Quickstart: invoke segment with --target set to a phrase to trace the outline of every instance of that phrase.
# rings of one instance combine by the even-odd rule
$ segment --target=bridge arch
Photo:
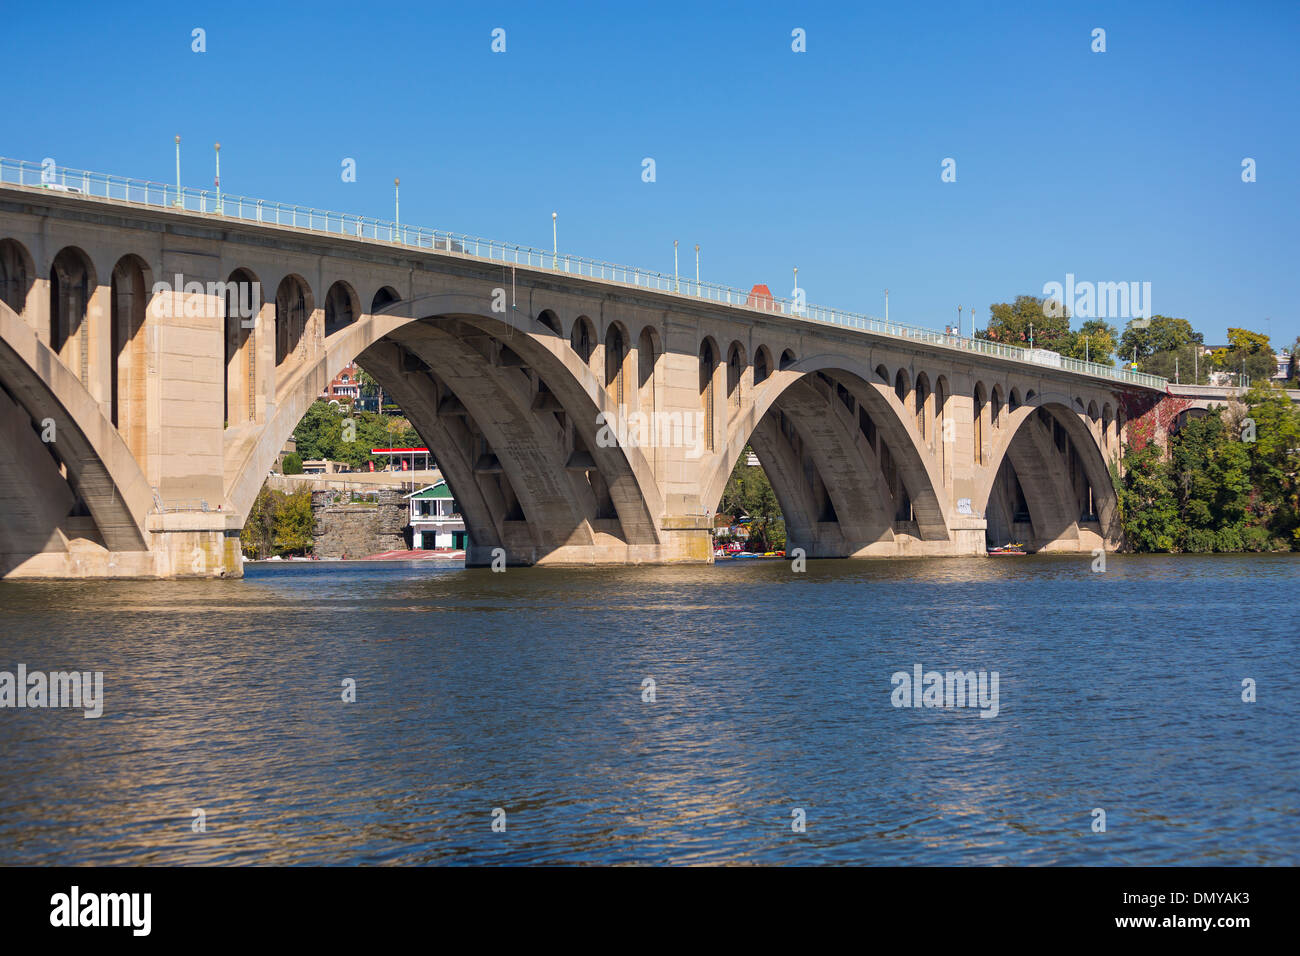
[[[253,293],[262,286],[255,273],[245,267],[238,267],[231,272],[226,281],[223,300],[225,376],[224,421],[227,428],[236,427],[256,420],[258,384],[257,353],[261,306],[260,296]]]
[[[755,386],[762,384],[772,373],[773,368],[770,350],[764,345],[760,345],[755,352],[754,363],[753,382]]]
[[[57,253],[52,262],[50,272],[50,307],[49,312],[51,349],[82,383],[89,387],[91,378],[90,318],[91,298],[99,284],[91,258],[81,249],[75,246],[66,246]]]
[[[975,502],[986,516],[991,542],[1023,538],[1031,550],[1088,550],[1092,547],[1110,547],[1119,542],[1118,502],[1099,437],[1086,413],[1079,412],[1071,395],[1053,394],[1035,395],[1035,401],[1007,414],[1007,427],[992,441],[991,456],[981,478]]]
[[[585,315],[578,315],[571,326],[570,339],[570,346],[584,365],[590,365],[596,347],[597,339],[593,323],[590,318]]]
[[[745,386],[745,380],[748,364],[744,346],[737,340],[733,340],[727,350],[726,384],[727,405],[733,408],[737,407],[742,403]]]
[[[471,541],[469,564],[490,563],[494,548],[503,548],[510,563],[590,560],[604,552],[610,561],[651,560],[661,542],[656,520],[663,507],[651,469],[638,448],[601,442],[600,412],[610,424],[619,421],[614,395],[568,342],[534,330],[533,321],[518,315],[483,315],[480,297],[436,296],[399,305],[402,315],[368,316],[332,337],[314,367],[300,370],[258,442],[249,441],[227,486],[232,509],[246,514],[277,451],[330,377],[350,361],[358,360],[400,404],[432,452],[464,514]]]
[[[151,501],[147,480],[119,431],[81,381],[6,303],[0,303],[0,496],[7,519],[0,523],[0,575],[33,562],[66,576],[74,565],[107,564],[137,554],[139,573],[151,573],[145,524]]]
[[[148,459],[148,366],[149,362],[147,332],[153,284],[152,273],[147,263],[137,255],[129,254],[120,258],[112,270],[110,296],[110,420],[119,431],[136,460],[143,466]]]
[[[401,295],[390,285],[384,285],[377,289],[371,299],[370,314],[380,314],[390,307],[401,301]]]
[[[604,368],[603,385],[618,406],[625,406],[630,392],[627,386],[628,367],[632,357],[626,325],[617,320],[611,320],[606,328],[604,350]]]
[[[293,367],[309,360],[316,351],[311,335],[315,311],[314,299],[309,283],[300,275],[292,273],[281,279],[276,291],[274,313],[275,339],[275,366],[277,370],[277,397],[280,391],[281,369],[287,374]]]
[[[336,280],[328,289],[325,301],[324,334],[327,339],[332,335],[356,321],[361,313],[360,300],[353,287],[344,280]]]
[[[752,398],[729,415],[726,442],[703,483],[702,501],[706,509],[716,509],[736,461],[747,444],[754,448],[786,516],[788,540],[812,556],[894,553],[895,530],[904,530],[922,542],[950,540],[947,512],[938,489],[943,486],[938,463],[921,442],[913,409],[866,367],[839,356],[819,355],[775,374],[752,388]]]
[[[35,285],[36,271],[34,260],[25,246],[11,238],[0,239],[0,300],[17,314],[24,317],[28,317],[28,302]]]

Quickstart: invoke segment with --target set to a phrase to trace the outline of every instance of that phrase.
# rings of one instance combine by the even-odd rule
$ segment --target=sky
[[[182,180],[190,187],[212,186],[214,142],[221,141],[223,192],[392,219],[394,177],[401,177],[401,221],[549,249],[554,210],[561,251],[671,273],[678,239],[682,274],[694,274],[693,246],[699,243],[702,279],[746,289],[760,281],[789,296],[795,267],[808,302],[881,316],[888,287],[890,319],[937,329],[975,312],[983,328],[990,304],[1043,293],[1048,282],[1150,282],[1152,312],[1187,318],[1212,345],[1225,341],[1227,327],[1251,327],[1285,347],[1300,337],[1300,312],[1289,295],[1300,270],[1300,3],[675,3],[644,4],[492,3],[135,4],[114,12],[100,4],[60,3],[54,20],[38,5],[7,5],[0,40],[0,60],[18,93],[0,126],[0,155],[158,181],[175,181],[173,136],[182,135]],[[356,160],[356,182],[344,182],[343,160]],[[505,52],[491,50],[497,28],[505,30]],[[1254,160],[1255,182],[1242,182],[1245,159]],[[193,30],[203,29],[206,51],[194,52]],[[1096,29],[1104,30],[1105,52],[1094,52]],[[654,182],[643,180],[646,158],[654,160]]]

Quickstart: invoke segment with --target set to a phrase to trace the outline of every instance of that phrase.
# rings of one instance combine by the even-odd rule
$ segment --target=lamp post
[[[674,291],[679,293],[680,289],[678,275],[678,240],[675,239],[673,243],[674,247]]]
[[[180,147],[181,137],[176,134],[175,139],[176,182],[177,194],[177,198],[174,205],[179,208],[183,208],[183,197],[181,191],[180,152]]]
[[[887,325],[889,321],[889,289],[885,288],[884,293],[885,309],[884,318]]]
[[[701,295],[700,282],[699,253],[701,247],[697,242],[694,247],[695,253],[695,267],[697,288],[696,291],[697,296]]]
[[[1032,351],[1034,346],[1033,325],[1032,320],[1029,324],[1029,346]]]
[[[558,250],[557,227],[557,212],[553,211],[552,215],[553,229],[553,269],[558,267]]]
[[[216,203],[214,211],[218,214],[222,214],[222,209],[220,185],[220,152],[221,146],[218,141],[214,146],[216,168],[215,171],[214,186],[216,190]]]
[[[799,302],[798,299],[799,292],[798,277],[798,267],[793,267],[794,283],[794,300],[792,303],[792,311],[797,314]]]
[[[395,177],[394,181],[395,199],[395,218],[393,239],[394,243],[398,241],[398,232],[400,228],[400,178]]]
[[[974,339],[975,335],[975,331],[974,306],[968,308],[971,321],[971,338]]]
[[[962,308],[959,304],[958,308],[959,318],[957,329],[959,339],[962,333],[963,326],[962,319]]]

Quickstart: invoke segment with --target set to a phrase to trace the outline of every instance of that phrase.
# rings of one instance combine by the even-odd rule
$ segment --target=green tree
[[[1084,322],[1079,330],[1071,332],[1060,340],[1058,350],[1062,355],[1078,359],[1085,359],[1098,364],[1113,366],[1118,334],[1117,329],[1101,319],[1091,319]]]
[[[294,433],[299,451],[304,458],[322,458],[346,463],[354,468],[363,468],[370,461],[380,464],[387,464],[387,456],[371,455],[370,450],[376,447],[421,447],[424,443],[405,417],[360,411],[318,400],[305,413]],[[352,434],[352,441],[344,441],[348,434]]]
[[[1060,351],[1060,346],[1071,340],[1069,311],[1063,304],[1052,302],[1045,310],[1045,300],[1027,295],[1020,295],[1011,303],[993,303],[989,309],[990,318],[986,329],[976,332],[976,337],[1027,348],[1031,346],[1031,326],[1033,347]]]
[[[1125,457],[1125,473],[1119,496],[1122,522],[1127,543],[1131,549],[1143,552],[1172,552],[1184,537],[1184,526],[1181,520],[1175,486],[1161,448],[1153,443]]]
[[[314,519],[311,506],[311,491],[308,487],[282,496],[274,521],[274,546],[277,553],[282,555],[291,554],[304,555],[311,551],[313,542]]]
[[[1286,541],[1293,547],[1300,547],[1300,411],[1283,390],[1270,384],[1254,386],[1246,397],[1255,440],[1245,444],[1249,453],[1251,485],[1256,491],[1255,512],[1274,538]]]
[[[1122,361],[1132,361],[1135,354],[1139,363],[1155,354],[1164,353],[1174,354],[1186,348],[1189,344],[1202,342],[1202,335],[1194,331],[1190,323],[1185,319],[1159,315],[1154,315],[1140,325],[1138,320],[1130,320],[1119,342],[1118,353]]]
[[[303,457],[296,452],[292,452],[284,456],[283,463],[283,474],[288,475],[298,475],[303,474]]]
[[[762,467],[750,467],[746,463],[751,450],[747,445],[737,460],[724,491],[719,508],[720,513],[749,518],[749,549],[763,552],[783,549],[786,541],[783,515],[769,480]]]
[[[1267,335],[1240,328],[1228,328],[1228,347],[1214,350],[1211,357],[1215,368],[1226,372],[1240,374],[1243,370],[1252,382],[1268,383],[1276,372],[1276,363],[1274,353]]]
[[[1126,471],[1120,484],[1121,517],[1129,547],[1141,551],[1231,551],[1300,550],[1300,414],[1284,391],[1266,384],[1253,389],[1246,397],[1246,414],[1229,420],[1222,409],[1186,422],[1169,438],[1167,451],[1153,444],[1124,457]]]
[[[250,511],[240,535],[241,548],[244,554],[251,559],[265,559],[271,555],[275,512],[277,505],[274,493],[265,482],[258,494]]]

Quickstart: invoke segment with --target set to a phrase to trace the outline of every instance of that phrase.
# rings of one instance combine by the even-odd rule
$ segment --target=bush
[[[1230,527],[1219,530],[1215,550],[1222,553],[1236,553],[1245,550],[1241,532],[1236,527]]]

